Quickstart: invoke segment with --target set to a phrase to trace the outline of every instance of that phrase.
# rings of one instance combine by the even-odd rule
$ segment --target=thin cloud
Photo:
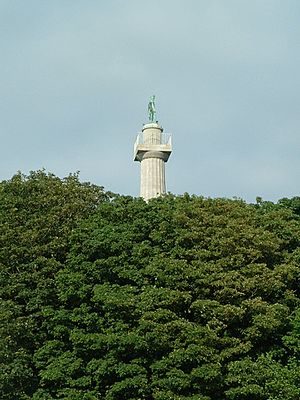
[[[116,0],[104,3],[90,0],[85,2],[39,2],[28,0],[25,5],[11,1],[3,1],[0,5],[0,48],[2,56],[0,68],[0,136],[5,150],[1,160],[2,179],[7,179],[19,169],[26,171],[43,167],[61,176],[67,172],[82,171],[82,178],[122,193],[138,195],[139,177],[139,164],[132,161],[132,148],[135,136],[147,118],[146,110],[148,98],[154,92],[157,96],[158,117],[165,130],[174,134],[174,151],[167,167],[168,190],[177,193],[188,192],[210,196],[239,196],[251,201],[258,195],[274,200],[280,197],[296,195],[300,163],[298,155],[300,123],[298,109],[300,94],[299,3],[293,0],[282,1],[272,0],[186,1],[142,2],[134,0],[126,3]]]

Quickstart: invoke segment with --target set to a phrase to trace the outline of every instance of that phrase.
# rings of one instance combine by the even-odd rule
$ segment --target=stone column
[[[163,130],[158,123],[149,123],[144,126],[142,132],[139,137],[138,143],[135,147],[135,160],[140,161],[141,165],[140,196],[144,198],[147,201],[152,198],[162,195],[166,193],[165,170],[165,163],[168,159],[172,149],[170,143],[165,143],[162,132]]]

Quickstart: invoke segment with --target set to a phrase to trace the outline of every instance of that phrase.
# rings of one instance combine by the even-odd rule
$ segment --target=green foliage
[[[67,256],[69,247],[69,238],[78,221],[91,213],[102,202],[107,198],[102,189],[92,185],[80,183],[77,175],[72,175],[62,180],[51,174],[47,174],[43,171],[38,171],[26,176],[19,173],[10,180],[0,184],[0,337],[0,387],[1,399],[28,399],[38,385],[38,373],[33,363],[33,353],[47,339],[48,331],[44,327],[43,309],[50,305],[58,307],[57,294],[55,283],[56,273],[62,268]]]
[[[145,203],[142,199],[103,194],[102,188],[80,183],[76,175],[62,180],[40,171],[27,177],[20,175],[0,185],[0,265],[1,269],[0,392],[3,400],[40,399],[134,400],[193,400],[295,400],[299,398],[300,312],[300,225],[297,199],[284,199],[275,204],[260,200],[253,206],[239,200],[207,199],[185,195],[181,197],[168,196]]]
[[[229,372],[226,380],[230,387],[226,393],[228,399],[233,400],[237,399],[241,400],[245,399],[278,400],[297,400],[300,396],[300,389],[299,385],[300,379],[300,372],[299,365],[295,360],[291,360],[287,365],[283,365],[279,362],[274,360],[269,353],[260,356],[254,361],[247,357],[240,361],[236,361],[229,364]]]

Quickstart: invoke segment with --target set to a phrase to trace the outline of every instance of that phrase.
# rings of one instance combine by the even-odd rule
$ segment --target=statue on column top
[[[156,121],[156,116],[155,99],[155,95],[153,95],[152,97],[151,95],[148,105],[148,112],[149,122],[153,123],[154,122]]]

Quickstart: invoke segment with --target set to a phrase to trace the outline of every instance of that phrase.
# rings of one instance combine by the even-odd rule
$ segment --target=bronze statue
[[[151,95],[148,105],[148,112],[149,122],[155,122],[156,118],[155,100],[155,95],[153,95],[152,97]]]

